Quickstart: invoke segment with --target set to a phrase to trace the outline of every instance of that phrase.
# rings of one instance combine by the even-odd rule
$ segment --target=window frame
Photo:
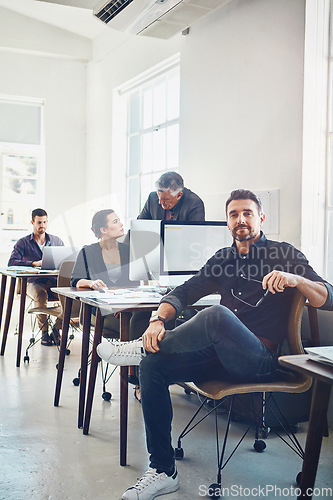
[[[124,215],[123,220],[127,226],[129,222],[134,216],[135,211],[135,219],[142,209],[147,197],[149,193],[142,191],[143,177],[151,175],[150,183],[151,187],[150,191],[154,190],[154,183],[161,174],[167,171],[174,170],[179,171],[179,129],[178,132],[178,161],[176,166],[168,169],[165,163],[165,168],[155,169],[153,165],[151,170],[147,171],[143,171],[142,164],[142,152],[141,143],[142,139],[145,135],[160,131],[166,130],[175,125],[180,126],[180,109],[177,117],[169,119],[157,124],[144,128],[142,122],[142,112],[143,94],[149,87],[156,88],[164,79],[164,81],[176,74],[180,77],[180,58],[178,53],[171,58],[132,79],[114,91],[113,102],[114,107],[113,116],[114,125],[112,161],[112,186],[116,185],[126,193],[125,199],[121,202],[121,211]],[[139,106],[140,104],[139,128],[134,132],[130,132],[130,107],[129,105],[131,97],[135,92],[139,92]],[[130,150],[129,148],[130,138],[135,136],[139,136],[139,164],[137,172],[133,173],[129,172],[130,162]],[[130,213],[129,209],[130,183],[133,179],[137,179],[138,191],[137,195],[139,207]],[[119,169],[119,165],[123,165],[123,169]],[[116,172],[117,166],[119,170]]]
[[[13,207],[18,200],[5,199],[3,190],[4,188],[5,169],[4,161],[6,156],[32,157],[36,158],[37,170],[33,178],[36,180],[36,193],[32,195],[29,210],[45,204],[45,151],[44,128],[44,100],[39,99],[27,98],[28,99],[0,95],[0,100],[14,104],[33,105],[40,107],[40,144],[31,144],[16,142],[0,142],[0,172],[1,184],[0,195],[1,215],[0,230],[1,228],[0,247],[0,252],[6,252],[11,251],[14,243],[21,237],[26,234],[30,227],[30,215],[24,222],[8,225],[4,218],[6,214],[3,209],[4,204],[13,203]],[[29,195],[27,195],[27,204],[29,201]]]

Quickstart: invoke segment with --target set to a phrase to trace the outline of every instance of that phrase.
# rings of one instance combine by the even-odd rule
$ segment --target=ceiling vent
[[[210,13],[216,9],[230,2],[232,0],[98,0],[38,0],[43,2],[61,4],[69,6],[85,8],[93,10],[94,16],[99,19],[113,29],[137,35],[142,35],[166,39],[184,30],[197,20]]]
[[[94,15],[104,22],[109,23],[109,27],[133,34],[167,39],[189,27],[193,22],[225,4],[231,0],[108,0],[107,2],[100,2],[94,9]]]
[[[103,22],[107,24],[116,16],[126,7],[134,0],[110,0],[100,8],[94,8],[94,15]]]

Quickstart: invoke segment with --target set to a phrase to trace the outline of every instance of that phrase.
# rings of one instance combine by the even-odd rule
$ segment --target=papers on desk
[[[90,290],[88,291],[80,291],[79,297],[95,300],[96,302],[109,305],[144,304],[158,304],[164,295],[163,293],[149,288],[145,289],[142,286],[135,289],[107,289],[103,291]],[[201,298],[193,306],[215,305],[220,303],[221,297],[219,294],[212,294]]]
[[[309,355],[311,360],[315,361],[332,366],[333,366],[333,346],[324,346],[320,347],[315,347],[305,348],[305,350]]]
[[[37,268],[29,266],[10,266],[6,268],[9,271],[13,271],[20,274],[38,274],[39,272],[39,270]]]
[[[39,268],[34,267],[30,266],[10,266],[6,268],[6,270],[15,272],[17,275],[32,274],[50,274],[55,273],[53,274],[58,274],[58,270],[42,270]]]
[[[113,305],[122,304],[158,304],[164,294],[158,292],[148,291],[137,289],[117,289],[115,290],[106,290],[102,292],[98,291],[92,291],[80,292],[79,297],[83,297],[88,299],[92,299],[104,304]]]
[[[111,305],[116,304],[152,304],[158,304],[163,296],[161,293],[155,292],[151,292],[139,290],[129,290],[124,289],[118,290],[112,292],[108,291],[104,293],[99,293],[99,301],[103,303]]]

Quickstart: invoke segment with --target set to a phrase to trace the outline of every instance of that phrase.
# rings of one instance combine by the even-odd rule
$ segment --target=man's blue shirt
[[[38,261],[42,259],[42,252],[39,246],[35,240],[32,232],[32,234],[26,236],[19,239],[14,246],[14,247],[8,262],[8,266],[32,266],[32,262]],[[64,244],[62,240],[58,237],[47,233],[45,233],[45,246],[63,246]],[[40,281],[44,278],[29,278],[28,282],[36,281]]]

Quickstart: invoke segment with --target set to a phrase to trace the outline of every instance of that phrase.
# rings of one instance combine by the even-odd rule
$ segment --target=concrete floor
[[[129,397],[128,466],[122,468],[119,464],[119,372],[115,373],[107,388],[114,394],[110,403],[101,399],[102,387],[100,375],[96,389],[89,436],[84,436],[77,426],[78,388],[71,383],[78,372],[80,356],[80,338],[76,337],[71,346],[71,353],[66,359],[62,390],[59,407],[55,408],[53,402],[58,354],[56,347],[44,347],[38,344],[30,350],[30,363],[15,367],[17,339],[12,330],[8,338],[5,355],[0,360],[0,500],[115,500],[144,473],[148,464],[140,403],[134,399],[131,388]],[[267,442],[267,448],[261,455],[253,450],[253,433],[245,440],[223,472],[223,487],[230,489],[224,492],[224,498],[294,498],[295,478],[301,467],[301,460],[278,438],[270,433]],[[162,497],[172,500],[206,498],[207,487],[216,480],[216,447],[214,439],[214,419],[210,417],[182,441],[186,456],[178,465],[180,480],[180,488],[178,492]],[[185,395],[182,388],[174,385],[172,392],[174,411],[173,435],[175,439],[198,405],[197,395]],[[326,498],[333,494],[320,493],[319,489],[333,487],[332,461],[333,441],[331,437],[324,439],[316,486],[318,490],[315,498]],[[241,435],[243,424],[233,422],[231,442]],[[302,424],[297,436],[302,445],[305,441],[306,424]],[[29,330],[24,334],[23,347],[27,346],[30,335]],[[223,414],[218,419],[225,420]]]

